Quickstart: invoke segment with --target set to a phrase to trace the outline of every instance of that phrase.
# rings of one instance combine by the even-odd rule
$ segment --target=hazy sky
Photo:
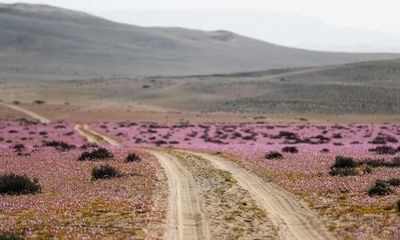
[[[89,12],[119,21],[146,26],[160,23],[159,25],[177,24],[175,22],[164,21],[160,16],[156,21],[154,18],[154,11],[162,11],[162,13],[175,12],[178,10],[193,10],[206,12],[210,10],[226,12],[230,10],[234,10],[240,15],[240,11],[247,12],[246,17],[252,15],[248,13],[255,10],[259,13],[264,11],[269,12],[277,12],[287,14],[295,14],[295,16],[306,16],[308,20],[313,18],[317,21],[341,28],[355,28],[359,30],[376,31],[380,31],[372,34],[386,33],[396,38],[391,39],[392,43],[400,37],[400,13],[399,15],[400,4],[400,0],[278,0],[168,0],[114,0],[112,1],[100,0],[20,0],[29,3],[41,3],[69,8]],[[190,27],[208,29],[212,28],[219,29],[222,27],[229,27],[231,31],[235,31],[244,34],[249,34],[255,37],[261,37],[268,41],[261,32],[266,30],[259,25],[256,31],[252,25],[248,28],[253,28],[252,32],[244,32],[240,29],[247,29],[242,23],[240,28],[235,28],[235,21],[229,25],[220,24],[217,19],[213,23],[208,22],[203,24],[199,24],[199,19],[190,19],[190,14],[185,16],[186,19],[181,19],[184,27]],[[303,42],[309,40],[299,40],[295,45],[307,44],[310,46],[319,44],[317,38],[315,43],[311,42]],[[358,40],[349,43],[354,45],[371,45],[371,42],[362,42]],[[142,15],[140,19],[129,16],[139,12]],[[385,47],[378,41],[374,47]],[[398,46],[385,46],[387,47],[400,49],[400,42]],[[0,0],[5,3],[12,3],[16,1]],[[145,12],[153,12],[153,15],[146,16]],[[349,44],[345,42],[340,42],[335,45],[340,45]],[[237,22],[239,25],[241,20],[239,16]],[[272,32],[268,33],[273,35],[278,33]],[[207,21],[206,15],[203,22]],[[278,40],[284,38],[275,37]]]

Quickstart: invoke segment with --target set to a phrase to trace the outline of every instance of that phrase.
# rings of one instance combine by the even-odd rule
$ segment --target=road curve
[[[148,151],[155,156],[159,160],[167,175],[169,188],[168,205],[167,228],[164,237],[165,240],[210,240],[210,233],[207,218],[203,211],[199,194],[196,188],[196,184],[191,174],[180,162],[176,157],[166,153],[152,150]]]
[[[77,124],[74,129],[81,135],[85,137],[90,143],[105,144],[109,144],[115,146],[121,146],[121,144],[117,141],[107,136],[97,132],[91,129],[90,128],[88,125],[84,124]]]
[[[280,239],[291,240],[332,240],[337,238],[334,234],[330,232],[315,213],[304,204],[300,202],[291,194],[274,184],[264,180],[255,174],[245,169],[230,161],[220,157],[203,153],[188,151],[184,152],[199,156],[209,160],[215,166],[223,170],[231,172],[233,176],[238,182],[238,184],[249,192],[259,204],[262,207],[267,211],[268,215],[272,222],[278,229]]]
[[[0,102],[0,105],[4,106],[11,109],[25,114],[35,119],[40,121],[41,123],[48,124],[51,122],[49,119],[36,113],[29,110],[23,108],[19,106],[5,103],[4,102]]]

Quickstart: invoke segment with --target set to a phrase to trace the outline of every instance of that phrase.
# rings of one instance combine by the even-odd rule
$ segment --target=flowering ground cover
[[[25,175],[31,179],[36,179],[41,188],[39,193],[23,195],[14,195],[0,194],[0,234],[12,234],[31,239],[46,239],[50,238],[61,239],[141,239],[145,238],[156,239],[161,236],[167,190],[165,178],[156,159],[150,155],[138,149],[129,147],[106,147],[113,156],[101,160],[93,159],[78,161],[83,152],[92,152],[100,147],[86,144],[83,138],[74,134],[64,134],[71,131],[72,125],[65,123],[57,123],[46,126],[32,123],[26,124],[19,121],[0,122],[0,136],[4,139],[0,143],[0,175],[14,173],[20,175]],[[95,180],[92,175],[93,167],[110,166],[118,170],[118,178]],[[46,131],[46,139],[40,134],[28,134],[32,131],[38,133]],[[131,153],[135,153],[134,157],[127,161],[127,156]],[[21,136],[27,136],[27,140],[21,140]],[[23,142],[23,148],[15,147]],[[46,145],[43,141],[56,143]]]
[[[59,122],[53,123],[46,125],[35,121],[31,121],[24,119],[19,119],[15,120],[0,121],[0,145],[11,144],[20,144],[31,145],[40,144],[44,141],[53,141],[51,140],[62,141],[71,144],[79,145],[85,143],[85,139],[74,131],[74,127],[73,124],[65,122]]]
[[[369,195],[369,190],[374,187],[376,180],[400,179],[400,165],[397,157],[400,157],[400,125],[392,124],[349,124],[345,125],[323,124],[269,124],[265,123],[251,124],[194,124],[183,123],[172,125],[163,125],[152,123],[136,123],[123,122],[119,123],[100,123],[92,124],[93,128],[126,143],[139,147],[156,146],[194,149],[223,154],[273,181],[298,196],[323,215],[328,226],[340,236],[346,239],[400,239],[400,216],[395,203],[400,200],[400,189],[399,185],[385,186],[391,190],[380,195]],[[338,155],[350,159],[354,162],[354,166],[341,168],[333,168]]]

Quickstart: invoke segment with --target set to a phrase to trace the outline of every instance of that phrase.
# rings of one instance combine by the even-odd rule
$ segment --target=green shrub
[[[377,180],[375,184],[376,185],[369,189],[368,194],[370,196],[383,196],[392,194],[394,191],[388,182],[383,180]]]
[[[48,147],[52,147],[58,150],[59,151],[68,151],[76,148],[76,146],[75,145],[71,145],[67,143],[60,141],[48,141],[43,142],[43,145]]]
[[[333,138],[338,139],[342,139],[342,135],[339,133],[335,133],[334,135],[333,133]]]
[[[83,152],[79,158],[78,160],[81,161],[85,161],[100,160],[109,159],[114,157],[114,156],[111,152],[104,148],[100,148],[100,149],[93,150],[92,152]]]
[[[105,165],[98,167],[94,167],[92,170],[92,179],[96,180],[103,179],[108,179],[121,177],[121,173],[115,168],[109,165]]]
[[[275,159],[282,159],[283,157],[283,156],[280,152],[272,151],[268,153],[267,153],[265,157],[265,158],[270,160]]]
[[[383,159],[367,159],[363,161],[362,162],[362,163],[375,168],[377,167],[381,167],[396,168],[400,167],[400,158],[396,157],[394,158],[393,158],[391,162],[388,162]]]
[[[361,163],[374,168],[381,167],[385,167],[389,164],[383,159],[365,159],[367,160],[363,160]]]
[[[359,175],[359,170],[358,172],[356,168],[332,168],[329,173],[333,176],[355,176]]]
[[[400,167],[400,158],[398,157],[396,157],[391,161],[390,166],[391,167]]]
[[[394,178],[387,180],[387,183],[392,186],[395,187],[396,187],[400,186],[400,178]]]
[[[325,148],[320,151],[322,153],[328,153],[331,151],[329,149]]]
[[[126,159],[126,162],[134,162],[141,161],[141,159],[137,154],[133,153],[129,153]]]
[[[359,164],[351,158],[349,157],[337,156],[335,160],[335,164],[331,167],[332,169],[335,168],[354,168],[358,166],[359,166]]]
[[[24,238],[18,235],[13,234],[3,233],[0,232],[0,240],[21,240]]]
[[[39,105],[45,104],[45,101],[41,100],[36,100],[32,103]]]
[[[294,154],[298,153],[298,149],[297,148],[292,146],[292,147],[289,146],[287,147],[282,148],[282,152],[286,153],[290,153]]]
[[[400,214],[400,200],[398,200],[396,204],[397,206],[397,210]]]
[[[14,150],[18,152],[20,152],[25,149],[25,145],[23,144],[15,144],[13,147]]]
[[[391,155],[396,154],[397,150],[394,148],[390,146],[378,146],[378,147],[370,149],[369,150],[370,152],[374,152],[381,155]]]
[[[39,192],[41,188],[39,184],[37,179],[31,180],[25,175],[18,175],[11,173],[12,174],[1,175],[0,178],[0,195],[5,194],[9,195],[30,194],[34,193]]]

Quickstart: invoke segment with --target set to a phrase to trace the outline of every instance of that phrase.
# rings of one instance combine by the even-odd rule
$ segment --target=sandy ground
[[[1,105],[8,108],[24,114],[25,114],[30,117],[38,120],[42,123],[43,123],[47,124],[51,122],[50,121],[49,119],[41,115],[29,110],[24,108],[17,105],[8,104],[6,103],[0,102],[0,106]]]
[[[244,122],[262,122],[279,123],[300,122],[304,123],[308,122],[317,123],[384,123],[388,122],[393,123],[400,123],[400,115],[335,115],[313,114],[267,114],[263,115],[255,114],[213,113],[186,112],[184,111],[174,111],[170,109],[163,109],[155,107],[139,105],[130,105],[104,104],[100,102],[84,102],[72,105],[58,104],[51,103],[40,105],[23,103],[17,106],[10,103],[0,102],[0,118],[11,118],[32,117],[35,119],[49,120],[53,121],[64,120],[79,123],[114,121],[148,122],[169,123],[175,123],[181,121],[187,121],[195,123],[208,122],[229,122],[233,123]],[[39,116],[34,116],[30,113],[33,113]]]
[[[268,213],[268,215],[273,223],[279,230],[279,235],[281,239],[286,239],[290,240],[299,239],[318,239],[322,240],[327,239],[337,239],[324,225],[317,215],[304,204],[298,201],[293,195],[288,193],[281,188],[270,182],[265,181],[253,173],[242,168],[233,163],[221,158],[207,154],[188,152],[200,156],[208,160],[217,167],[233,174],[233,176],[244,189],[248,190],[257,201]]]
[[[168,209],[167,226],[167,230],[163,239],[182,240],[186,239],[190,240],[195,239],[210,239],[210,231],[207,218],[203,210],[201,202],[195,182],[190,173],[181,164],[175,157],[165,153],[155,151],[151,151],[159,160],[167,175],[169,187],[169,194],[168,201],[169,205]]]
[[[215,167],[207,159],[188,153],[171,150],[167,152],[177,158],[180,162],[192,175],[196,183],[199,190],[199,195],[202,201],[204,212],[208,217],[211,235],[213,239],[236,239],[240,240],[255,239],[277,239],[278,234],[271,221],[269,220],[268,215],[263,209],[258,206],[248,191],[242,188],[234,178],[231,173]]]

